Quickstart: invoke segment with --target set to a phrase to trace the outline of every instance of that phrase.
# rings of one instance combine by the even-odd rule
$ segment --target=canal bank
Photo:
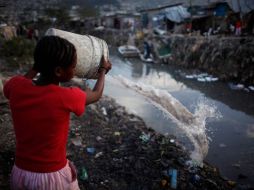
[[[124,107],[120,106],[112,99],[108,97],[104,97],[97,103],[86,107],[86,113],[81,117],[71,116],[70,133],[68,140],[67,151],[67,158],[74,162],[77,168],[79,185],[81,190],[109,189],[114,190],[145,189],[149,190],[168,189],[193,190],[198,189],[228,190],[238,186],[241,190],[241,186],[231,180],[222,178],[218,169],[205,162],[202,167],[197,166],[190,159],[188,152],[173,135],[164,136],[147,127],[143,120],[139,117],[126,111]],[[8,104],[1,104],[0,137],[0,188],[3,190],[9,190],[9,179],[14,160],[15,143],[10,110]]]
[[[215,106],[222,116],[221,120],[214,120],[213,118],[207,119],[205,132],[209,140],[209,149],[208,154],[205,160],[209,161],[219,168],[223,176],[237,181],[241,184],[252,184],[254,177],[252,156],[253,158],[253,137],[252,132],[254,120],[253,115],[253,92],[239,91],[231,90],[227,84],[219,81],[215,82],[200,82],[196,80],[185,79],[185,76],[179,74],[179,68],[167,65],[153,64],[145,64],[137,59],[121,59],[117,54],[110,57],[114,65],[111,75],[116,76],[120,75],[138,84],[150,85],[159,90],[166,90],[179,101],[189,110],[194,113],[199,102],[205,100],[204,104],[210,106]],[[142,96],[131,89],[127,89],[123,86],[115,83],[107,83],[105,90],[106,94],[114,98],[119,104],[124,106],[130,111],[138,115],[143,118],[147,126],[152,128],[162,134],[175,134],[184,146],[189,147],[190,143],[186,138],[186,132],[178,128],[171,119],[166,118],[164,113]],[[246,100],[246,104],[240,100]],[[219,92],[216,96],[214,92]],[[244,180],[241,176],[245,176]]]
[[[213,35],[208,37],[197,35],[184,35],[180,34],[162,35],[157,35],[149,31],[148,33],[141,36],[137,36],[133,35],[131,38],[135,43],[131,45],[135,45],[142,51],[144,50],[143,43],[145,41],[149,41],[152,45],[152,51],[154,55],[156,63],[167,63],[183,67],[189,69],[197,69],[203,72],[206,72],[217,77],[222,81],[230,81],[234,83],[241,83],[248,87],[249,86],[254,86],[254,38],[251,36],[243,36],[241,37],[233,36]],[[116,46],[116,47],[127,44],[129,39],[130,39],[129,34],[123,31],[117,33],[113,30],[107,30],[102,32],[98,31],[92,32],[94,35],[99,36],[107,41],[109,45]],[[165,59],[159,58],[159,52],[161,48],[167,48],[171,53],[171,57]]]
[[[170,62],[171,63],[182,66],[186,68],[192,68],[199,69],[219,77],[220,80],[227,81],[233,81],[243,83],[247,85],[254,85],[254,37],[223,37],[215,36],[205,37],[199,36],[195,37],[179,36],[173,36],[168,38],[167,39],[169,44],[172,50],[172,58]]]

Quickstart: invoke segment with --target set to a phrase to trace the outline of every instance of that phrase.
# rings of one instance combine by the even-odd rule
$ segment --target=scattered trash
[[[105,115],[106,117],[107,113],[106,108],[104,107],[100,108],[102,109],[103,115]]]
[[[174,143],[176,141],[174,139],[170,139],[170,143]]]
[[[252,91],[254,91],[254,86],[248,86],[248,88]]]
[[[102,137],[98,136],[96,138],[97,141],[101,141],[102,139]]]
[[[186,75],[185,78],[190,79],[194,79],[195,78],[194,75]]]
[[[243,84],[239,84],[229,83],[228,84],[230,88],[230,89],[235,90],[243,90],[244,89],[244,85]]]
[[[82,167],[80,179],[84,181],[86,181],[88,179],[88,175],[86,170],[85,167]]]
[[[203,167],[203,163],[201,163],[195,160],[188,160],[185,162],[185,166],[187,166],[189,173],[195,174],[199,172],[197,171],[201,170],[199,169]]]
[[[192,175],[191,180],[191,181],[194,185],[198,185],[201,179],[201,177],[199,175],[196,174]]]
[[[228,182],[227,180],[227,184],[232,187],[235,187],[237,183],[234,181],[229,180]]]
[[[151,136],[149,135],[151,134],[146,134],[143,132],[141,133],[143,134],[138,137],[144,142],[148,142],[149,141]]]
[[[114,153],[119,152],[119,149],[114,149],[113,151]]]
[[[95,148],[91,147],[87,147],[86,149],[89,154],[94,154],[95,152]]]
[[[98,152],[95,156],[95,158],[98,158],[103,155],[103,152]]]
[[[161,181],[161,185],[162,187],[166,187],[168,185],[168,181],[164,179],[162,180]]]
[[[115,137],[116,136],[120,136],[120,132],[114,132]]]
[[[209,77],[205,77],[206,81],[210,82],[214,82],[220,80],[216,77],[212,77],[208,76]]]
[[[206,82],[206,79],[204,78],[197,78],[197,81],[202,82]]]
[[[175,169],[170,169],[169,172],[169,176],[171,176],[171,181],[170,186],[172,189],[176,189],[177,187],[177,170]]]
[[[185,75],[185,78],[188,79],[197,79],[197,81],[202,82],[215,82],[219,80],[219,78],[215,77],[211,76],[213,75],[209,75],[206,73],[201,73],[203,74],[195,75],[197,74],[189,75]]]
[[[72,145],[73,144],[76,146],[82,146],[82,141],[81,137],[77,137],[75,138],[71,138]]]

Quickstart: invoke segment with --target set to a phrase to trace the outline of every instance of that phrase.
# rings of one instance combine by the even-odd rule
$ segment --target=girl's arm
[[[107,61],[103,58],[101,66],[99,70],[99,76],[95,85],[93,89],[94,90],[92,90],[88,88],[85,91],[87,96],[86,99],[86,105],[88,105],[97,101],[101,98],[103,92],[105,79],[105,74],[110,70],[112,65],[111,64],[109,61]]]

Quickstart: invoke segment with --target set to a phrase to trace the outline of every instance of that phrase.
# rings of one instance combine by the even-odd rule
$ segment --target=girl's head
[[[67,40],[57,36],[44,36],[44,37],[40,39],[36,46],[34,53],[34,69],[40,73],[44,76],[50,78],[57,78],[60,82],[64,82],[68,81],[73,77],[74,73],[74,69],[76,65],[77,59],[76,50],[73,44],[68,41]]]

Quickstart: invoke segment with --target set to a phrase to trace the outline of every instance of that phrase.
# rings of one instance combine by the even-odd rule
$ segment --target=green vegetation
[[[64,7],[62,7],[57,9],[53,8],[49,8],[44,10],[46,15],[49,17],[54,18],[58,19],[55,21],[60,24],[62,24],[66,23],[70,21],[69,12],[68,14],[68,9]]]
[[[33,53],[35,46],[35,42],[31,40],[27,39],[23,37],[17,37],[7,41],[2,39],[1,38],[0,54],[1,58],[5,59],[9,65],[13,68],[17,68],[31,63],[33,59]]]
[[[100,16],[99,15],[99,11],[95,8],[90,6],[87,6],[80,8],[78,12],[81,18],[92,17]]]

